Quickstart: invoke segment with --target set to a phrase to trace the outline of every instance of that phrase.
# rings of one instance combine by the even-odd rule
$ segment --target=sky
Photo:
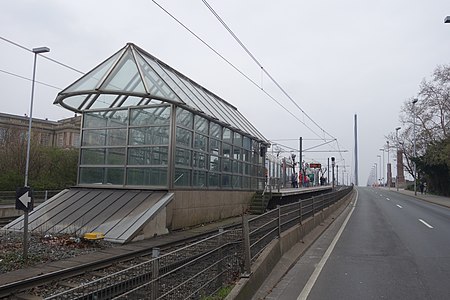
[[[36,80],[45,84],[36,84],[32,117],[54,120],[73,116],[73,112],[52,104],[58,92],[82,76],[78,71],[88,72],[130,41],[137,45],[232,104],[268,139],[287,152],[299,148],[299,138],[303,137],[303,149],[313,148],[302,155],[305,161],[326,164],[329,157],[335,156],[341,170],[346,169],[345,177],[353,178],[355,157],[354,146],[354,114],[358,119],[358,137],[359,185],[365,185],[374,163],[379,165],[386,136],[398,128],[400,111],[402,104],[417,95],[421,81],[430,77],[437,66],[450,63],[450,24],[444,24],[444,18],[450,14],[450,1],[446,0],[341,0],[305,1],[207,0],[209,4],[257,60],[258,65],[213,15],[202,0],[138,0],[132,1],[100,0],[94,1],[19,0],[0,2],[0,112],[18,115],[29,114],[33,63],[34,54],[16,45],[29,49],[45,46],[52,50],[44,55],[72,68],[68,68],[41,57],[37,60]],[[248,80],[162,10],[155,1],[254,82]],[[260,65],[282,87],[290,99],[262,71]],[[324,138],[338,141],[319,146]],[[262,90],[271,95],[282,107],[266,95]]]

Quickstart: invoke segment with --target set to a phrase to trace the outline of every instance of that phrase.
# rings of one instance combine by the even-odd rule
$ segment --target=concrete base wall
[[[241,215],[243,211],[247,211],[254,192],[248,191],[197,191],[188,190],[184,191],[173,191],[174,198],[167,208],[167,228],[173,230],[210,222],[235,216]]]
[[[23,215],[23,211],[15,209],[15,206],[13,205],[8,206],[4,205],[6,206],[2,206],[0,210],[0,217],[18,217],[22,215]]]
[[[272,241],[265,249],[253,264],[251,270],[252,272],[250,278],[243,278],[238,282],[230,293],[225,299],[230,300],[234,299],[245,300],[251,299],[256,293],[267,277],[275,267],[284,254],[289,250],[297,243],[303,241],[309,233],[315,229],[320,224],[333,213],[344,205],[348,204],[354,193],[354,191],[335,204],[303,222],[302,224],[292,228],[281,234],[281,238]],[[320,226],[322,231],[326,230],[325,226]],[[315,240],[308,240],[308,243],[312,244]]]

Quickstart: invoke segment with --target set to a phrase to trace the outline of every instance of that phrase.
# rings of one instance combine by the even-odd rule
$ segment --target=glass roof
[[[146,105],[162,101],[189,108],[199,114],[215,120],[230,128],[253,137],[267,144],[268,142],[264,137],[235,107],[145,51],[132,43],[128,43],[126,46],[62,91],[57,96],[54,102],[72,111],[80,113],[87,110],[93,109],[124,108],[130,106]]]

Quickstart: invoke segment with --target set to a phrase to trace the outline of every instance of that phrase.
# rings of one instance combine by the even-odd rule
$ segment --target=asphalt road
[[[390,191],[373,188],[358,188],[358,198],[354,207],[348,215],[340,217],[311,247],[288,273],[282,279],[265,299],[424,299],[450,299],[450,209],[421,201],[409,196]]]

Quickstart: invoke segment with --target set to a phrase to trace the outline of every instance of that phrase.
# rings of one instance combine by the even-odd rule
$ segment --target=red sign
[[[310,163],[309,166],[311,168],[316,168],[320,169],[321,168],[321,164],[319,163]]]

